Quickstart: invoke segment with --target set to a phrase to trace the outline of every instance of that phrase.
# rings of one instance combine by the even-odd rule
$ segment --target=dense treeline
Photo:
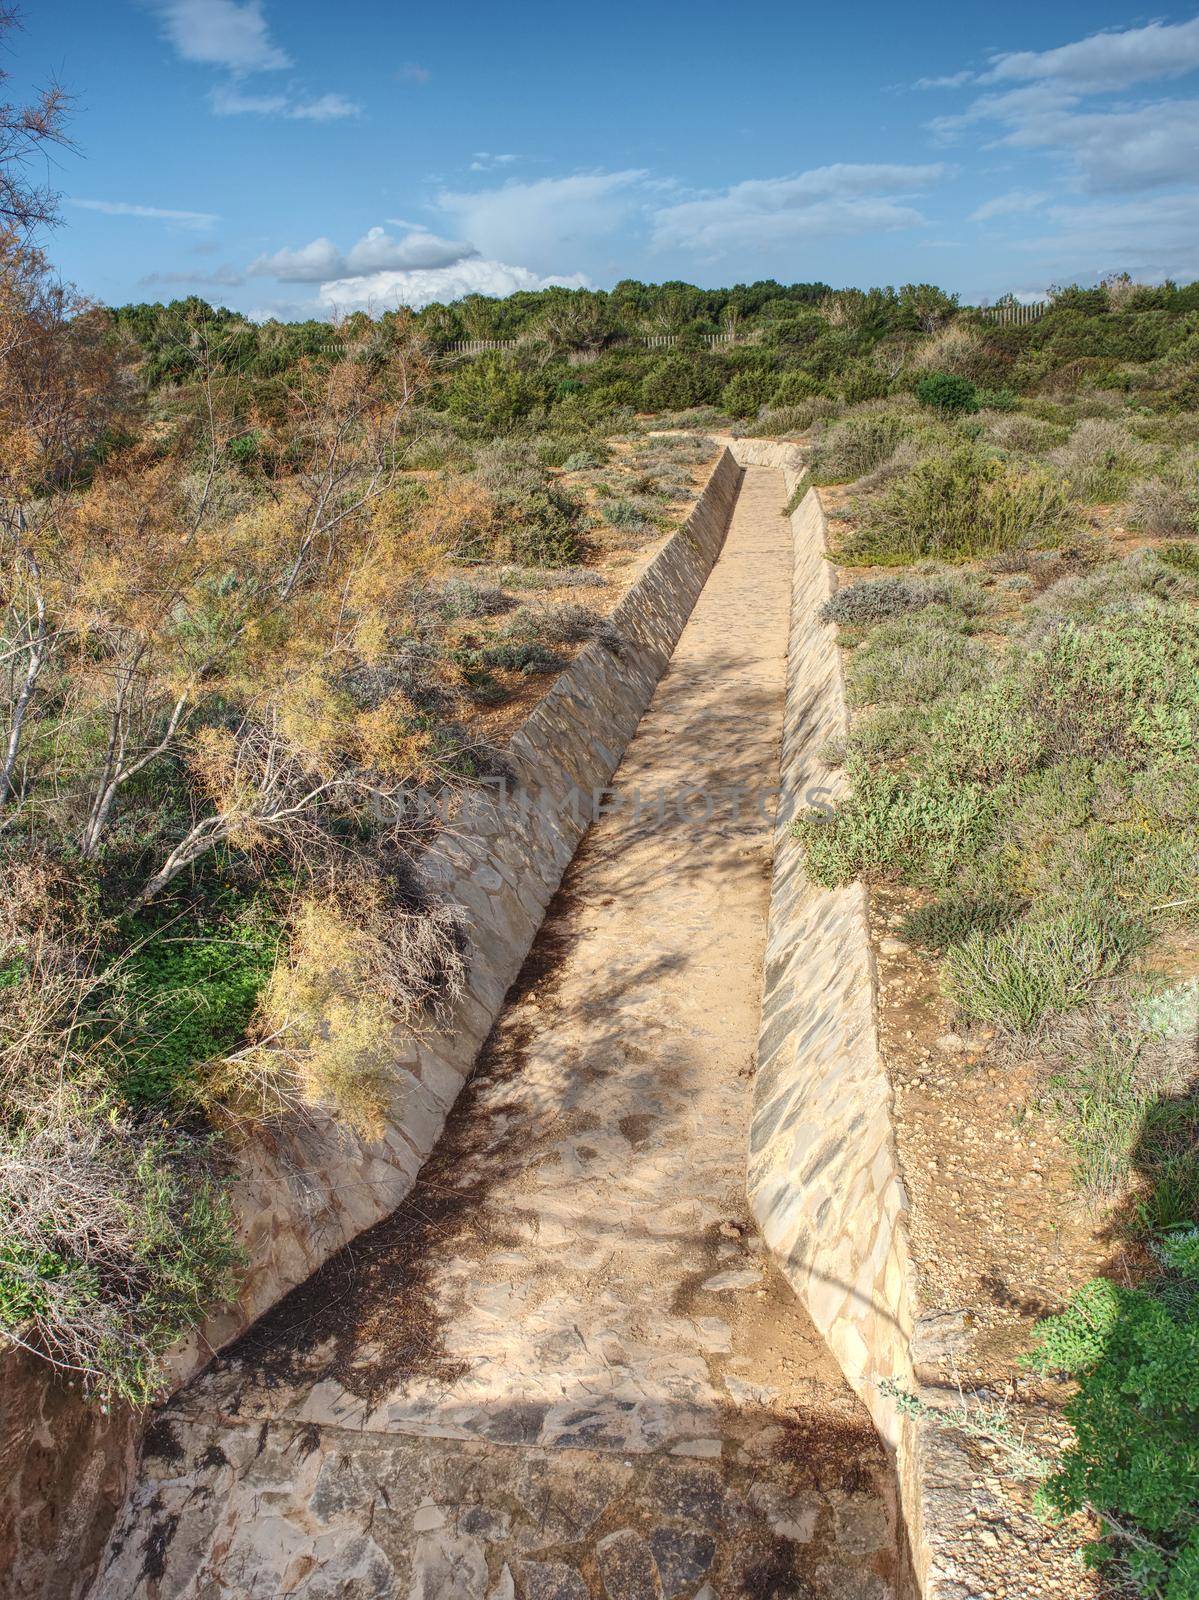
[[[1047,383],[1143,391],[1143,402],[1161,410],[1187,408],[1199,390],[1199,284],[1146,286],[1116,278],[1099,287],[1056,290],[1046,314],[1030,324],[1009,327],[956,304],[956,298],[930,285],[834,291],[819,282],[785,286],[769,281],[723,290],[622,281],[611,292],[553,289],[496,300],[474,295],[456,303],[382,315],[376,322],[358,313],[335,329],[322,322],[257,324],[198,299],[120,308],[110,314],[115,334],[136,348],[146,384],[187,383],[201,342],[218,370],[242,374],[263,396],[301,360],[335,361],[342,341],[368,339],[384,354],[392,341],[416,339],[438,370],[426,404],[494,432],[544,420],[551,413],[585,422],[627,411],[679,411],[711,405],[736,418],[789,409],[819,396],[851,404],[913,389],[923,371],[952,371],[1001,396],[1034,394]],[[461,340],[519,340],[519,347],[465,360],[453,357],[451,346]],[[929,336],[940,332],[945,342],[929,348]],[[669,339],[669,348],[646,346],[653,339]]]

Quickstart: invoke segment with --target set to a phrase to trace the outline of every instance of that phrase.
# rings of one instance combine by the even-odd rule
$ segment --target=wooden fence
[[[1036,321],[1047,311],[1050,302],[1044,301],[1025,303],[1008,303],[992,306],[984,306],[977,308],[983,317],[1002,326],[1024,326]]]

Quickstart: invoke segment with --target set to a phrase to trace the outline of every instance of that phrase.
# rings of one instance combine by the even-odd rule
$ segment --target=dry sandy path
[[[641,817],[627,804],[590,830],[483,1057],[416,1189],[397,1213],[340,1254],[169,1405],[155,1424],[135,1496],[98,1588],[106,1599],[405,1596],[417,1600],[735,1600],[886,1600],[893,1592],[893,1528],[889,1474],[868,1420],[760,1247],[744,1203],[745,1143],[769,883],[770,829],[747,800],[737,820],[729,792],[767,790],[776,780],[790,586],[790,539],[779,473],[749,468],[723,552],[614,781],[626,798],[640,790]],[[689,787],[717,795],[711,817],[694,794],[682,820],[675,801]]]

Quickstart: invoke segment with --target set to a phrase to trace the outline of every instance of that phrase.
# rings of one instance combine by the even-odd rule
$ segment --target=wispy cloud
[[[815,237],[922,226],[925,217],[909,203],[912,196],[937,184],[950,170],[942,163],[922,165],[872,164],[834,164],[782,178],[747,180],[717,193],[664,206],[654,216],[653,239],[657,248],[682,248],[719,256],[740,248]]]
[[[244,115],[277,116],[292,120],[329,121],[360,115],[361,108],[357,103],[338,93],[328,93],[312,100],[294,99],[284,94],[258,94],[245,92],[235,84],[219,86],[210,93],[210,103],[215,114],[222,115]]]
[[[988,221],[1000,217],[1030,213],[1045,204],[1049,197],[1046,193],[1015,189],[984,202],[971,213],[968,220],[978,222]]]
[[[1136,29],[1098,34],[1044,52],[1009,52],[995,56],[990,70],[977,81],[997,87],[975,98],[960,114],[935,118],[929,127],[943,139],[955,140],[974,127],[994,125],[997,145],[1026,150],[1043,150],[1057,156],[1081,185],[1095,193],[1124,191],[1190,180],[1199,164],[1199,99],[1177,98],[1137,102],[1130,94],[1140,83],[1183,76],[1199,68],[1199,20],[1176,25],[1154,23]]]
[[[179,227],[194,229],[208,228],[220,220],[217,214],[178,209],[164,208],[128,202],[72,197],[66,202],[71,206],[108,215],[163,221]]]
[[[1038,52],[1006,52],[992,58],[992,67],[982,80],[993,82],[1049,80],[1082,94],[1125,90],[1134,85],[1155,79],[1180,77],[1199,67],[1199,17],[1180,24],[1151,23],[1139,28],[1098,33],[1064,46]]]
[[[149,273],[138,279],[138,284],[143,287],[166,286],[233,287],[242,285],[245,281],[245,274],[232,266],[224,266],[208,271],[166,271]]]
[[[419,85],[427,84],[431,80],[432,74],[430,70],[421,64],[413,62],[408,62],[401,67],[397,75],[400,80]]]
[[[471,171],[480,172],[511,165],[520,158],[514,153],[495,153],[484,151],[479,151],[474,153],[470,166]]]
[[[913,87],[918,90],[950,89],[960,87],[974,80],[975,74],[967,69],[952,74],[930,77],[923,77],[915,81]]]
[[[222,67],[237,73],[277,70],[292,65],[290,56],[272,40],[260,0],[180,0],[151,0],[167,39],[184,60]]]
[[[1021,241],[1019,246],[1052,266],[1054,275],[1097,276],[1117,268],[1151,281],[1194,273],[1199,254],[1199,223],[1194,192],[1174,195],[1156,194],[1114,203],[1107,200],[1054,207],[1049,213],[1052,230]]]
[[[292,58],[272,39],[261,0],[147,0],[157,15],[167,39],[184,60],[228,70],[232,79],[213,88],[208,96],[214,114],[273,116],[294,120],[325,122],[359,115],[360,106],[343,94],[328,92],[314,97],[297,88],[263,90],[244,86],[249,75],[280,70],[293,65]]]

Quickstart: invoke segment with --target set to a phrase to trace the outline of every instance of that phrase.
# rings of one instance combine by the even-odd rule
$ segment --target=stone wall
[[[589,795],[607,784],[647,705],[723,543],[742,475],[735,458],[725,449],[690,516],[629,591],[611,618],[621,639],[619,651],[593,641],[554,683],[506,748],[512,801],[487,803],[449,829],[420,862],[431,885],[465,908],[470,922],[471,958],[465,994],[445,1029],[419,1041],[397,1038],[386,1134],[373,1143],[348,1134],[320,1116],[247,1143],[239,1156],[234,1198],[251,1266],[235,1306],[216,1316],[172,1355],[171,1378],[178,1385],[346,1242],[393,1210],[409,1191],[523,963],[552,896],[587,826],[587,807],[571,803],[571,793]],[[126,1410],[104,1416],[18,1350],[0,1354],[0,1550],[0,1594],[30,1600],[75,1596],[85,1591],[113,1516],[123,1497],[140,1433],[139,1420]]]
[[[806,808],[834,802],[844,788],[842,773],[819,760],[820,747],[846,731],[847,715],[835,629],[817,615],[835,586],[826,551],[826,523],[818,495],[810,490],[793,514],[794,558],[787,701],[781,756],[780,789],[748,1171],[750,1201],[765,1239],[895,1456],[915,1587],[930,1595],[927,1543],[930,1430],[906,1417],[878,1386],[884,1378],[915,1391],[910,1349],[915,1312],[906,1223],[907,1204],[892,1127],[890,1087],[879,1050],[875,1018],[875,980],[864,889],[859,884],[830,892],[809,884],[789,821]],[[793,496],[803,474],[802,458],[796,447],[770,441],[740,440],[730,443],[741,465],[772,465],[782,471],[787,495]]]

